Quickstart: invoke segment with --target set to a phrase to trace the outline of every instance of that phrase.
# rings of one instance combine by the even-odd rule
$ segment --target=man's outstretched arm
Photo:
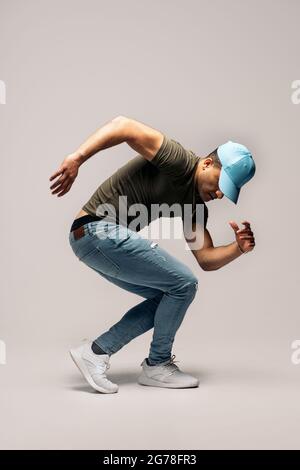
[[[248,251],[252,251],[255,245],[255,241],[253,233],[250,226],[250,222],[245,221],[241,223],[246,227],[240,230],[238,226],[234,221],[229,222],[235,233],[236,241],[235,241],[228,245],[214,247],[212,239],[209,232],[205,227],[204,232],[204,239],[202,247],[199,249],[193,249],[193,245],[186,239],[191,248],[191,250],[201,268],[206,271],[210,271],[219,269]],[[193,224],[193,230],[197,235],[197,231],[202,229],[201,227],[197,227],[197,224]]]
[[[50,187],[52,194],[57,194],[61,196],[68,192],[77,176],[79,168],[86,160],[98,152],[125,142],[135,150],[149,160],[153,158],[159,149],[163,141],[163,134],[159,131],[138,121],[122,116],[118,116],[105,124],[90,136],[79,146],[77,150],[66,157],[58,169],[49,179],[51,181],[58,178]]]

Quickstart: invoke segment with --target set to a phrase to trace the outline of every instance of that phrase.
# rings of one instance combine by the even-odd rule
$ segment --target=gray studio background
[[[293,364],[291,343],[300,337],[299,304],[299,137],[300,105],[292,102],[292,83],[299,78],[299,1],[175,0],[134,0],[109,2],[92,0],[26,1],[0,0],[0,78],[6,85],[6,104],[0,104],[1,134],[1,320],[0,337],[7,349],[6,365],[0,365],[1,448],[44,449],[139,449],[299,448],[300,416],[299,387],[300,364]],[[228,140],[242,142],[252,150],[257,166],[256,177],[242,189],[237,207],[227,199],[210,202],[208,227],[216,246],[235,240],[228,220],[249,220],[255,233],[256,249],[214,273],[202,271],[182,240],[160,240],[161,246],[190,266],[199,279],[199,290],[176,336],[173,350],[181,368],[200,377],[199,389],[173,391],[140,386],[136,382],[142,360],[147,357],[152,331],[136,339],[111,358],[110,377],[121,386],[118,394],[105,396],[91,391],[69,358],[68,349],[106,330],[142,298],[119,289],[77,261],[68,243],[68,231],[76,214],[103,180],[136,153],[125,143],[97,154],[83,165],[71,190],[61,198],[51,195],[49,178],[67,154],[75,150],[92,132],[119,114],[137,119],[166,133],[202,156]]]

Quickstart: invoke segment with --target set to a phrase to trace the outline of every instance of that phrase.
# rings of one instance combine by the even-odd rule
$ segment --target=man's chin
[[[211,201],[212,200],[209,194],[205,193],[204,194],[201,192],[199,192],[200,198],[201,196],[202,201],[207,202]]]
[[[207,202],[208,201],[207,196],[207,195],[202,194],[204,193],[199,192],[200,198],[203,200],[201,201]]]

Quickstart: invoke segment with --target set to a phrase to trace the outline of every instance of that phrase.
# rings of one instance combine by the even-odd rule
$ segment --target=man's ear
[[[203,163],[203,167],[204,169],[209,167],[212,166],[213,166],[213,159],[210,157],[208,157],[204,159]]]

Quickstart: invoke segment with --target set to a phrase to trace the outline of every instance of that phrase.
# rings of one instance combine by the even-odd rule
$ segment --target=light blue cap
[[[256,167],[251,153],[244,145],[230,141],[229,141],[224,144],[220,145],[217,150],[218,156],[221,162],[222,166],[219,179],[219,187],[226,197],[233,201],[236,205],[238,199],[241,187],[246,183],[254,176]]]

